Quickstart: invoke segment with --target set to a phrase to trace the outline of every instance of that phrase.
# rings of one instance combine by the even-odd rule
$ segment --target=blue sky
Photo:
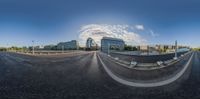
[[[179,44],[185,45],[189,45],[195,47],[200,47],[200,41],[199,39],[200,35],[200,5],[200,0],[0,0],[0,46],[29,46],[33,43],[30,41],[34,40],[37,45],[55,44],[61,41],[67,41],[75,39],[83,42],[89,36],[93,36],[98,42],[102,35],[108,35],[125,39],[128,43],[133,45],[140,44],[173,44],[175,40],[178,40]],[[95,34],[96,31],[104,33],[102,34]],[[138,29],[137,26],[143,27],[142,29]],[[129,35],[124,37],[123,33]]]

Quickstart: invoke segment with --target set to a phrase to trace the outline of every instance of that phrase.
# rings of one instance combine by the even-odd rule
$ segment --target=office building
[[[86,50],[97,50],[98,49],[98,45],[97,44],[92,38],[88,38],[86,42]]]
[[[61,42],[57,44],[57,49],[60,50],[64,49],[65,50],[75,50],[79,49],[79,45],[77,41],[75,40],[71,40],[73,41],[65,42]]]
[[[107,37],[103,37],[101,40],[101,51],[106,52],[108,51],[108,47],[110,50],[124,50],[125,43],[122,39]]]

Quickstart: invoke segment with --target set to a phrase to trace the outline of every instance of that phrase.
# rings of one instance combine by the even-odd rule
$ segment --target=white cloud
[[[127,44],[135,45],[135,44],[139,45],[137,44],[146,44],[147,41],[143,38],[137,33],[136,33],[131,30],[131,26],[127,25],[116,25],[100,24],[88,24],[90,25],[86,25],[82,26],[79,32],[80,33],[79,35],[79,39],[80,45],[85,46],[85,43],[88,37],[90,37],[94,39],[97,43],[99,46],[100,44],[100,40],[101,42],[102,37],[111,37],[123,39]]]
[[[160,35],[156,33],[152,30],[149,31],[149,32],[152,37],[156,37]]]
[[[144,30],[144,26],[142,25],[135,25],[135,28],[139,30]]]

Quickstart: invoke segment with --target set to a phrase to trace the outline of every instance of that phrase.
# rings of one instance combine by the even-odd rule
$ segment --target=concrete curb
[[[151,70],[160,69],[166,67],[167,67],[174,64],[178,62],[184,58],[184,56],[188,55],[188,54],[192,52],[187,52],[189,53],[185,53],[185,55],[181,57],[180,57],[176,60],[173,59],[169,60],[163,62],[163,64],[159,65],[156,63],[138,63],[136,66],[132,67],[130,66],[130,62],[125,61],[118,59],[119,60],[115,60],[115,58],[110,56],[109,58],[112,59],[110,60],[120,65],[130,69],[141,70]]]
[[[142,83],[129,81],[124,79],[117,76],[113,73],[112,72],[104,63],[100,57],[98,54],[97,56],[101,63],[104,69],[111,78],[116,81],[124,85],[135,87],[155,87],[167,85],[175,81],[181,77],[185,72],[189,66],[193,58],[194,54],[193,52],[192,55],[191,54],[190,58],[181,71],[174,76],[166,80],[161,81],[152,83]]]

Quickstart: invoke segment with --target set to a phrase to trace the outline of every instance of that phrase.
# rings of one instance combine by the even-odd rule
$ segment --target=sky
[[[64,42],[72,40],[78,40],[80,43],[80,45],[85,45],[85,41],[88,37],[92,37],[99,45],[102,37],[106,36],[110,37],[114,37],[123,39],[127,44],[131,45],[154,44],[174,44],[176,39],[180,45],[187,45],[193,47],[200,47],[200,5],[200,0],[0,0],[0,47],[15,46],[31,46],[34,39],[34,45],[41,45],[56,44],[60,42]]]

